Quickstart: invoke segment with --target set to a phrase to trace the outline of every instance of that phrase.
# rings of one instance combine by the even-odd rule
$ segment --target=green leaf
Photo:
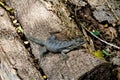
[[[100,35],[100,31],[96,30],[92,32],[93,34],[97,36]]]
[[[108,51],[104,50],[102,50],[103,54],[105,54],[107,56],[111,56],[111,55]]]

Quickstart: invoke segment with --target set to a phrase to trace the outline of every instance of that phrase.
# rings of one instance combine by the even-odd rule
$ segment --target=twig
[[[120,47],[117,46],[111,43],[108,43],[108,42],[101,39],[97,36],[95,35],[86,28],[85,27],[81,22],[80,24],[82,28],[83,28],[96,38],[102,42],[107,44],[108,45],[112,46],[118,49],[120,49]]]

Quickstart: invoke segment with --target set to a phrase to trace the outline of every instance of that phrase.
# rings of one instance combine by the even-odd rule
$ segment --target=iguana
[[[40,52],[40,56],[43,57],[45,53],[49,51],[50,52],[52,52],[57,53],[57,52],[62,54],[64,58],[65,58],[69,57],[65,54],[68,53],[70,51],[80,47],[81,45],[85,43],[85,39],[83,38],[78,38],[68,41],[61,41],[56,39],[56,35],[55,37],[54,35],[49,38],[45,41],[43,40],[39,40],[31,36],[26,35],[28,36],[25,37],[29,38],[27,39],[39,45],[43,46],[43,47]]]

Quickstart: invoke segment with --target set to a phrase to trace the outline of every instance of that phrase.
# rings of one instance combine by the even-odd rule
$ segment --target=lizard
[[[81,47],[81,45],[85,43],[85,39],[83,37],[81,38],[76,38],[69,41],[63,40],[57,40],[56,36],[53,35],[45,41],[44,40],[40,40],[31,36],[28,35],[25,37],[29,38],[27,39],[41,46],[43,46],[43,47],[40,52],[40,57],[43,57],[45,53],[50,52],[57,53],[61,53],[65,59],[66,58],[69,57],[65,54],[73,50]]]

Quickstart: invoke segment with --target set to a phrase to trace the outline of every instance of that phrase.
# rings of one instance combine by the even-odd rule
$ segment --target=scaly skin
[[[79,48],[81,45],[85,43],[85,41],[82,37],[81,39],[79,38],[74,39],[70,41],[61,41],[57,40],[55,36],[52,36],[48,39],[46,41],[40,40],[37,39],[27,35],[27,38],[31,41],[42,46],[43,46],[43,47],[40,53],[40,56],[43,57],[45,53],[49,51],[50,52],[52,52],[57,53],[57,52],[61,53],[64,57],[65,58],[68,56],[64,53],[68,53],[70,51],[76,49],[74,48]]]

